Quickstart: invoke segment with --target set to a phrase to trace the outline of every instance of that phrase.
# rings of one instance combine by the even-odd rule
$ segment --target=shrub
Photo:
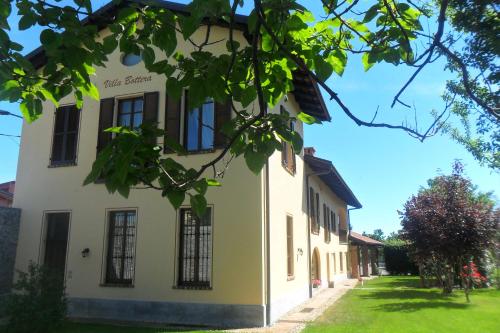
[[[60,325],[66,314],[66,301],[62,274],[58,274],[50,270],[46,267],[30,263],[27,272],[19,272],[19,277],[13,288],[13,292],[7,300],[6,304],[5,313],[8,318],[6,328],[6,333],[47,333],[51,332]]]
[[[408,254],[408,250],[407,246],[405,242],[401,240],[392,240],[384,243],[384,248],[383,248],[386,270],[392,275],[405,275],[409,274],[416,275],[418,274],[418,268],[410,259]]]

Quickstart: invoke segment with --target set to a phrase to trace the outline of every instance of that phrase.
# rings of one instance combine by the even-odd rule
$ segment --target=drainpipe
[[[325,175],[331,172],[330,168],[328,171],[313,172],[306,175],[306,191],[307,213],[307,260],[308,268],[309,294],[309,298],[312,298],[313,292],[311,277],[311,268],[312,264],[311,259],[312,261],[311,255],[312,251],[311,250],[311,228],[310,213],[311,209],[310,206],[309,183],[309,176],[318,176]]]
[[[265,213],[264,217],[265,221],[265,244],[266,266],[266,284],[265,288],[266,294],[266,326],[270,326],[271,322],[271,278],[270,255],[270,204],[270,199],[269,195],[270,191],[269,180],[269,159],[266,161],[265,168]]]
[[[362,207],[355,207],[347,209],[348,228],[347,233],[348,231],[347,238],[348,249],[348,253],[350,256],[349,240],[349,236],[351,227],[350,222],[350,211],[359,209]],[[359,258],[360,260],[359,249],[359,245],[358,248],[358,275],[361,276],[360,268],[361,264]],[[351,269],[352,267],[352,260],[350,260],[350,261]],[[352,276],[352,269],[351,270],[351,278]],[[349,267],[347,267],[347,268],[349,272]]]

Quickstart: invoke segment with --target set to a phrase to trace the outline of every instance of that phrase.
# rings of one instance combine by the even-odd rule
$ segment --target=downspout
[[[347,237],[348,251],[349,256],[351,252],[350,249],[350,245],[349,236],[351,228],[350,221],[350,211],[359,209],[362,207],[355,207],[347,209],[348,228],[347,232],[348,232]],[[358,247],[358,275],[361,276],[361,272],[360,269],[361,267],[359,251],[359,245]],[[350,261],[351,269],[351,278],[352,276],[352,257]],[[347,268],[349,272],[349,267],[347,267]]]
[[[309,176],[316,176],[325,175],[331,172],[331,170],[327,170],[329,171],[313,172],[306,175],[306,185],[307,219],[307,255],[308,261],[307,259],[308,269],[308,277],[309,285],[308,283],[309,291],[309,298],[312,298],[313,292],[311,277],[311,272],[312,260],[311,256],[312,252],[311,247],[311,223],[310,214],[311,210],[310,206],[309,183]]]
[[[267,160],[265,166],[265,213],[264,217],[265,229],[265,240],[266,270],[266,284],[265,288],[266,294],[266,326],[270,326],[271,322],[271,280],[270,257],[270,206],[270,199],[269,195],[270,191],[269,180],[269,160]]]

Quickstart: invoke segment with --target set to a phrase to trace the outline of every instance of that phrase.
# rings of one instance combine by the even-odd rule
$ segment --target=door
[[[312,256],[311,267],[311,280],[319,280],[321,279],[320,270],[320,264],[319,251],[316,247],[315,249]]]
[[[68,239],[70,212],[58,212],[56,213],[46,213],[46,231],[45,244],[44,265],[60,277],[64,278],[66,262],[66,258]]]

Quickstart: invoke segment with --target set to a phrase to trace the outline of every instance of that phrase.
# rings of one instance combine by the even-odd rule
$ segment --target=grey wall
[[[0,296],[9,292],[11,287],[13,276],[17,242],[18,238],[20,221],[21,209],[0,207]]]

